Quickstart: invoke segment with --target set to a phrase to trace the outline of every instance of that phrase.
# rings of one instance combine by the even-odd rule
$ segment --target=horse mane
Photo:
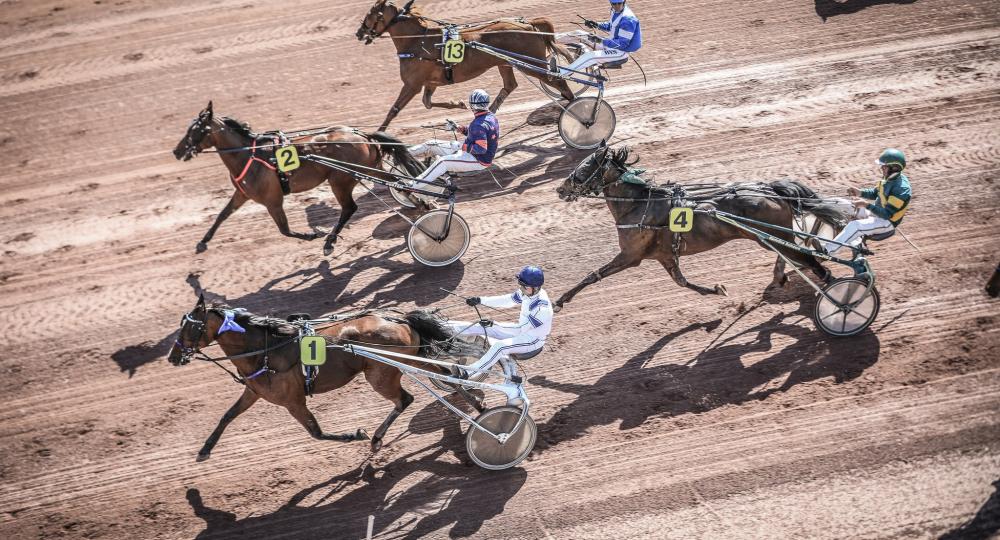
[[[611,162],[620,167],[626,169],[639,162],[639,158],[638,157],[630,163],[629,159],[632,153],[632,149],[627,146],[623,146],[617,149],[610,149],[608,150]]]
[[[251,127],[248,123],[238,121],[238,120],[228,117],[222,117],[222,121],[225,126],[248,138],[256,138],[256,135],[252,132]]]
[[[206,308],[217,312],[228,311],[233,311],[236,323],[244,327],[250,326],[267,331],[273,334],[284,336],[289,336],[298,335],[299,329],[293,324],[283,319],[256,315],[242,308],[234,308],[224,303],[214,303]]]

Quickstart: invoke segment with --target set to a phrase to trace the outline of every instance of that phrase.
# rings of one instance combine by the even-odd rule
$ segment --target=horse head
[[[604,189],[617,183],[623,174],[628,171],[628,167],[637,162],[638,158],[632,162],[628,161],[631,151],[626,146],[616,150],[603,144],[600,148],[580,163],[557,190],[560,199],[570,203],[582,196],[595,196],[601,194]]]
[[[213,106],[211,100],[205,109],[201,111],[195,119],[191,121],[184,136],[178,143],[173,151],[175,158],[179,160],[188,161],[202,151],[208,148],[212,145],[211,138],[207,137],[212,132]]]
[[[388,0],[377,0],[363,20],[356,34],[357,40],[365,42],[365,45],[371,44],[374,40],[386,32],[392,26],[409,15],[414,1],[409,0],[401,9]]]
[[[204,295],[200,295],[195,307],[181,318],[180,331],[177,339],[168,354],[167,358],[170,363],[176,366],[187,364],[201,348],[209,345],[214,339],[214,332],[209,327],[209,310],[205,305]]]

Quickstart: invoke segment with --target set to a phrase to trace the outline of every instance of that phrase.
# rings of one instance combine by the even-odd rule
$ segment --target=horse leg
[[[496,113],[499,109],[505,100],[518,86],[513,67],[509,64],[503,64],[498,67],[504,85],[494,100],[490,107],[491,112]]]
[[[327,434],[323,432],[313,414],[308,409],[305,404],[305,398],[303,393],[300,401],[285,407],[289,412],[308,432],[312,437],[318,440],[326,440],[346,442],[367,439],[367,435],[359,428],[355,433],[333,434]]]
[[[467,107],[465,103],[461,101],[433,102],[432,97],[437,87],[425,86],[422,101],[425,107],[428,109],[435,107],[450,109],[466,109]]]
[[[226,412],[220,420],[216,428],[205,442],[198,454],[198,461],[203,461],[209,458],[211,452],[221,436],[226,427],[238,416],[244,412],[258,400],[260,397],[249,388],[245,388],[243,393],[233,406]]]
[[[553,307],[554,311],[557,312],[561,310],[563,305],[568,302],[584,288],[606,277],[610,276],[628,268],[634,267],[639,265],[642,259],[638,256],[624,252],[620,252],[613,260],[590,274],[577,285],[565,293],[558,299]]]
[[[286,214],[283,209],[283,199],[276,204],[268,205],[267,210],[278,228],[280,233],[285,236],[309,241],[317,239],[320,235],[317,233],[295,233],[290,230]]]
[[[724,296],[729,296],[726,289],[722,284],[717,284],[714,288],[710,288],[697,285],[688,282],[681,272],[678,264],[675,264],[673,260],[659,260],[662,266],[666,269],[673,279],[678,285],[695,291],[703,295],[716,294]]]
[[[198,244],[196,248],[196,253],[201,253],[207,250],[207,244],[213,237],[219,227],[230,215],[244,204],[248,199],[243,193],[236,190],[228,203],[218,215],[214,223],[206,233],[202,239]]]
[[[324,255],[330,255],[337,240],[338,235],[349,220],[356,211],[358,207],[353,197],[353,186],[357,183],[352,179],[341,179],[339,180],[331,178],[329,183],[337,201],[341,207],[341,214],[337,225],[328,235],[324,245]]]
[[[385,131],[391,122],[399,113],[419,92],[419,86],[409,86],[404,83],[397,99],[379,128],[378,131]]]
[[[773,281],[768,287],[780,288],[787,284],[789,279],[785,271],[786,264],[782,257],[778,256],[774,266],[773,275]]]
[[[371,446],[373,451],[377,451],[381,448],[384,436],[389,428],[396,419],[414,400],[413,396],[404,390],[400,383],[402,373],[393,368],[393,372],[389,374],[388,378],[384,379],[378,374],[368,380],[371,386],[381,395],[395,404],[394,408],[377,429],[371,439]],[[366,378],[369,378],[369,372],[366,370]],[[384,371],[377,368],[376,371]],[[381,384],[383,380],[386,384]]]

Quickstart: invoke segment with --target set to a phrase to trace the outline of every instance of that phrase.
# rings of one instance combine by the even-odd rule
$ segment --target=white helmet
[[[480,111],[487,110],[490,102],[490,96],[484,89],[476,89],[471,94],[469,98],[469,104],[471,109],[475,111]]]

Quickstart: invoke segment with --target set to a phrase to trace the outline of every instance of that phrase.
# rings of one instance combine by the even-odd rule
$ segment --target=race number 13
[[[275,151],[275,155],[277,162],[278,169],[282,172],[288,172],[296,169],[300,167],[300,160],[296,149],[293,145],[279,148]]]
[[[300,359],[302,364],[308,366],[316,366],[323,365],[326,360],[326,340],[321,336],[304,336],[300,342]]]
[[[669,231],[676,233],[682,233],[691,231],[693,227],[693,218],[694,216],[692,208],[672,208],[669,215]]]
[[[444,50],[444,61],[450,63],[459,63],[464,60],[465,46],[464,42],[460,40],[450,40],[445,43]]]

